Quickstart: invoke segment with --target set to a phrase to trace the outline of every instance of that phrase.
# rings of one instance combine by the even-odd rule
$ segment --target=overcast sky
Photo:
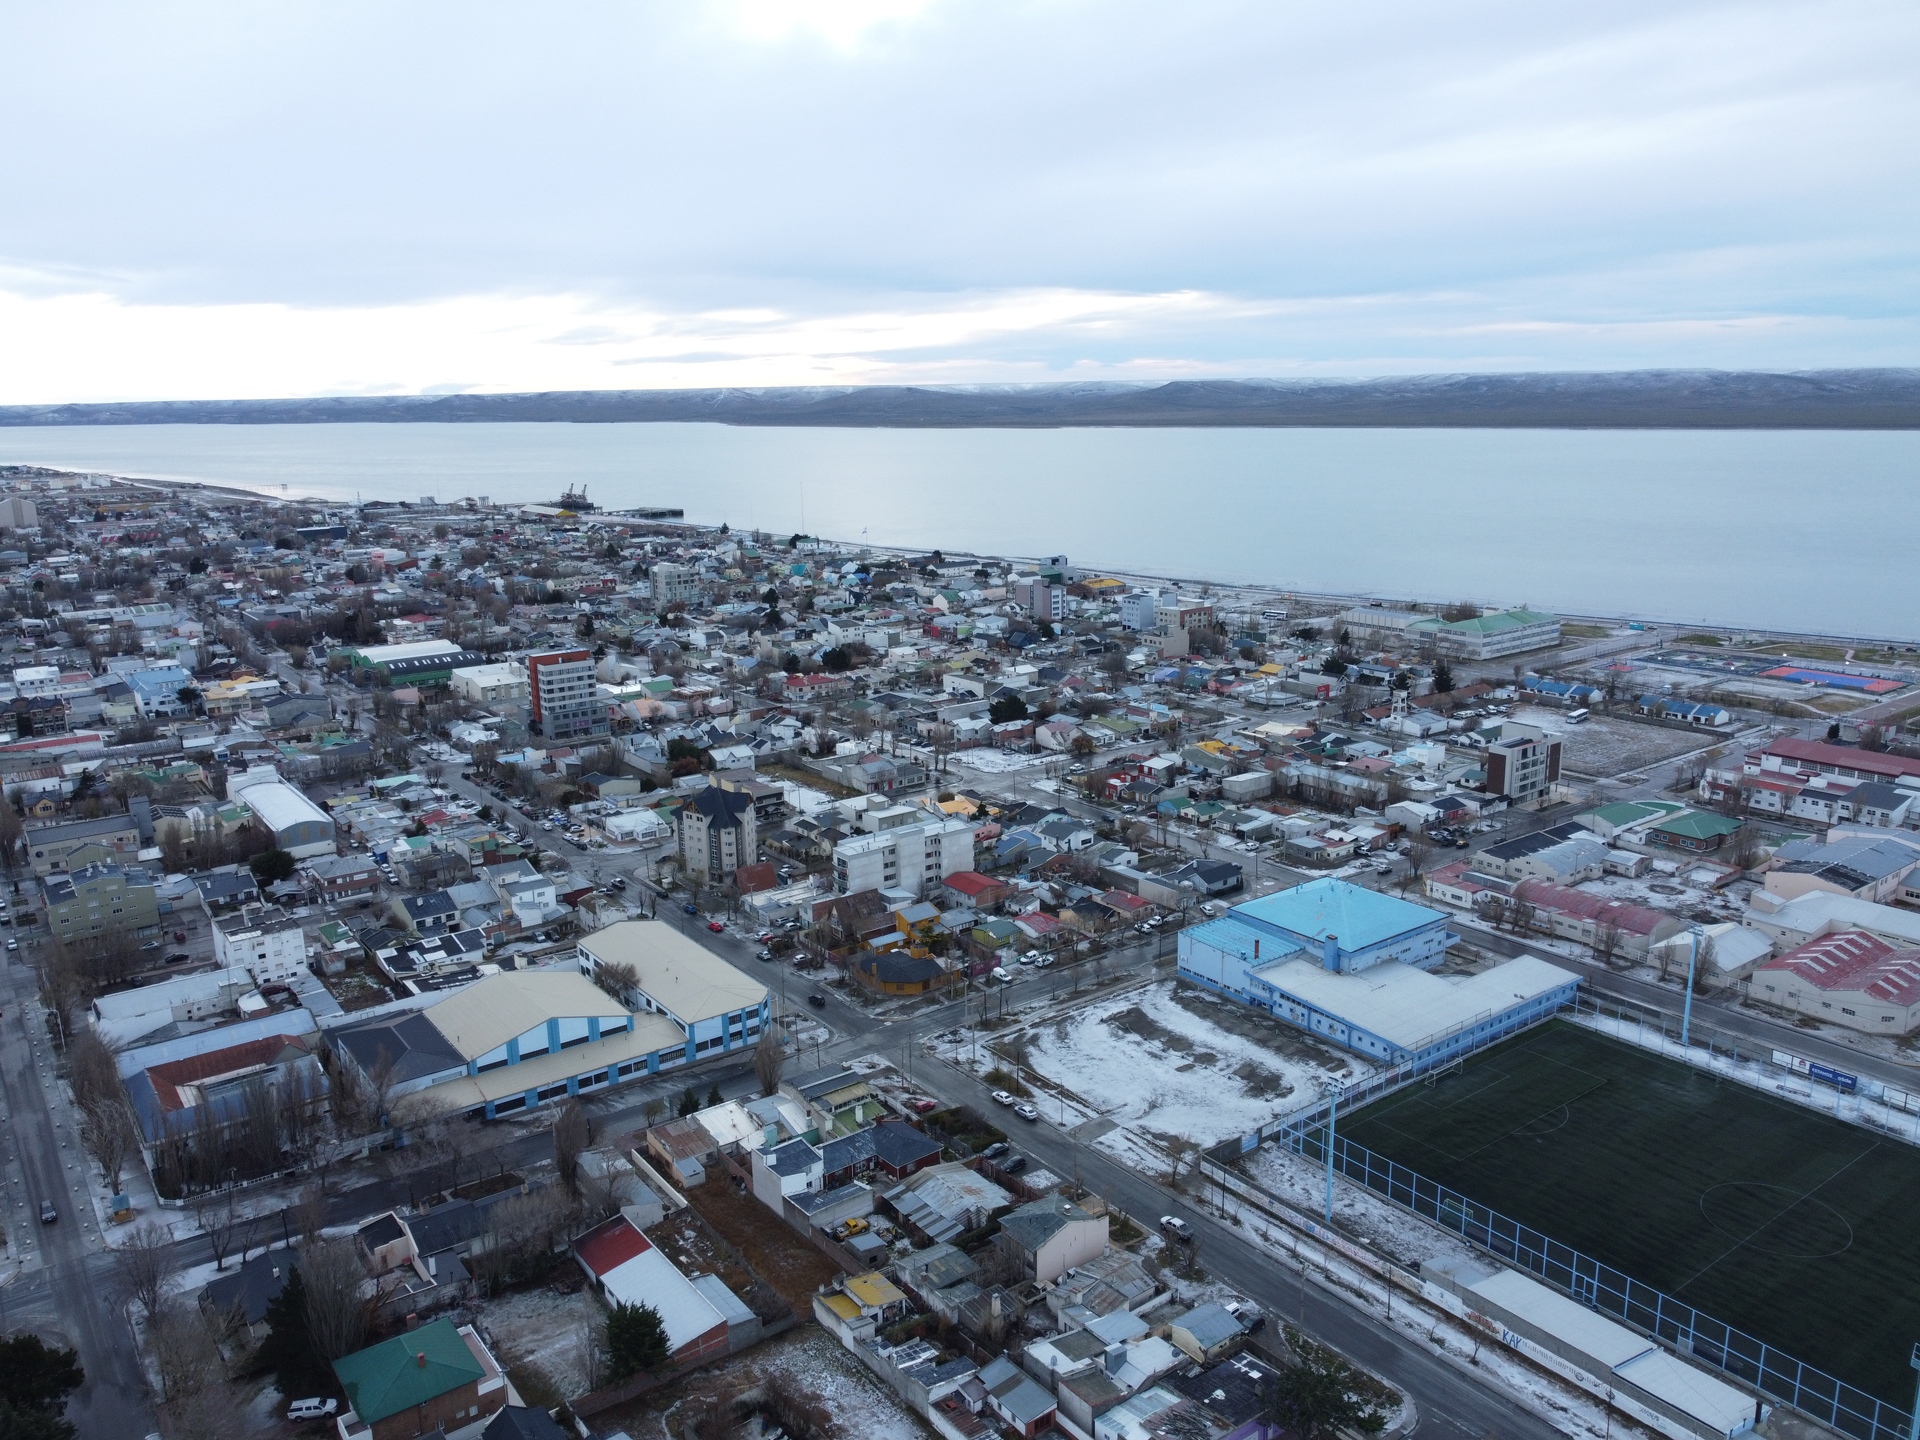
[[[35,4],[0,7],[7,85],[0,156],[0,403],[106,399],[913,381],[930,383],[1692,366],[1790,368],[1919,364],[1920,7],[1914,4],[1434,3],[1430,0],[1154,4],[978,0],[616,4]]]

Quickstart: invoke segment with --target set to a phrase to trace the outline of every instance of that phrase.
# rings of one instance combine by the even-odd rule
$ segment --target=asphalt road
[[[73,1133],[72,1116],[61,1081],[55,1075],[32,970],[26,963],[8,963],[0,973],[0,1098],[6,1109],[5,1217],[11,1258],[24,1266],[15,1280],[0,1289],[0,1318],[9,1330],[31,1329],[77,1348],[87,1381],[68,1401],[67,1416],[87,1440],[131,1440],[154,1429],[144,1380],[136,1360],[134,1342],[107,1255],[101,1250],[87,1188],[88,1161]],[[51,1200],[59,1213],[55,1224],[39,1223],[40,1201]]]
[[[1201,1267],[1216,1276],[1231,1276],[1235,1289],[1255,1300],[1270,1317],[1293,1323],[1405,1390],[1419,1410],[1419,1432],[1450,1440],[1480,1440],[1484,1437],[1547,1437],[1559,1432],[1502,1394],[1477,1384],[1422,1347],[1303,1279],[1295,1267],[1246,1242],[1238,1233],[1146,1177],[1069,1136],[1044,1118],[1026,1124],[994,1106],[989,1088],[957,1068],[921,1055],[915,1062],[945,1100],[965,1102],[992,1116],[1006,1115],[1011,1141],[1063,1176],[1078,1174],[1082,1183],[1148,1227],[1164,1214],[1176,1214],[1201,1234]]]

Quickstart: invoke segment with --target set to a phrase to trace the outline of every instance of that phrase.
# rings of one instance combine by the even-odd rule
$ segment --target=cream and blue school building
[[[661,921],[629,921],[596,932],[580,941],[577,966],[490,974],[424,1008],[383,1014],[338,1026],[328,1036],[335,1050],[395,1099],[418,1093],[420,1109],[487,1119],[500,1118],[671,1070],[756,1044],[771,1017],[767,987]],[[638,981],[621,998],[611,995],[591,978],[599,964],[631,964]]]
[[[1526,955],[1471,976],[1443,977],[1433,974],[1456,939],[1445,913],[1329,877],[1238,905],[1223,916],[1180,933],[1178,975],[1383,1065],[1427,1064],[1470,1052],[1555,1012],[1574,997],[1580,977],[1547,962]]]

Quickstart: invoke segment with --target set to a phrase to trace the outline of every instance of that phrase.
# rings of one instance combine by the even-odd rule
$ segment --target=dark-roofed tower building
[[[677,852],[685,871],[709,883],[723,881],[744,865],[754,864],[758,858],[754,802],[751,795],[710,785],[696,793],[680,810],[676,820]]]

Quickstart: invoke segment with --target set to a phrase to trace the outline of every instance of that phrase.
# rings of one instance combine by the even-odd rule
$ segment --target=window
[[[504,1114],[524,1108],[526,1101],[524,1095],[498,1101],[494,1108],[496,1115]]]
[[[1842,1014],[1850,1016],[1855,1016],[1857,1011],[1843,1007],[1842,1008]]]

